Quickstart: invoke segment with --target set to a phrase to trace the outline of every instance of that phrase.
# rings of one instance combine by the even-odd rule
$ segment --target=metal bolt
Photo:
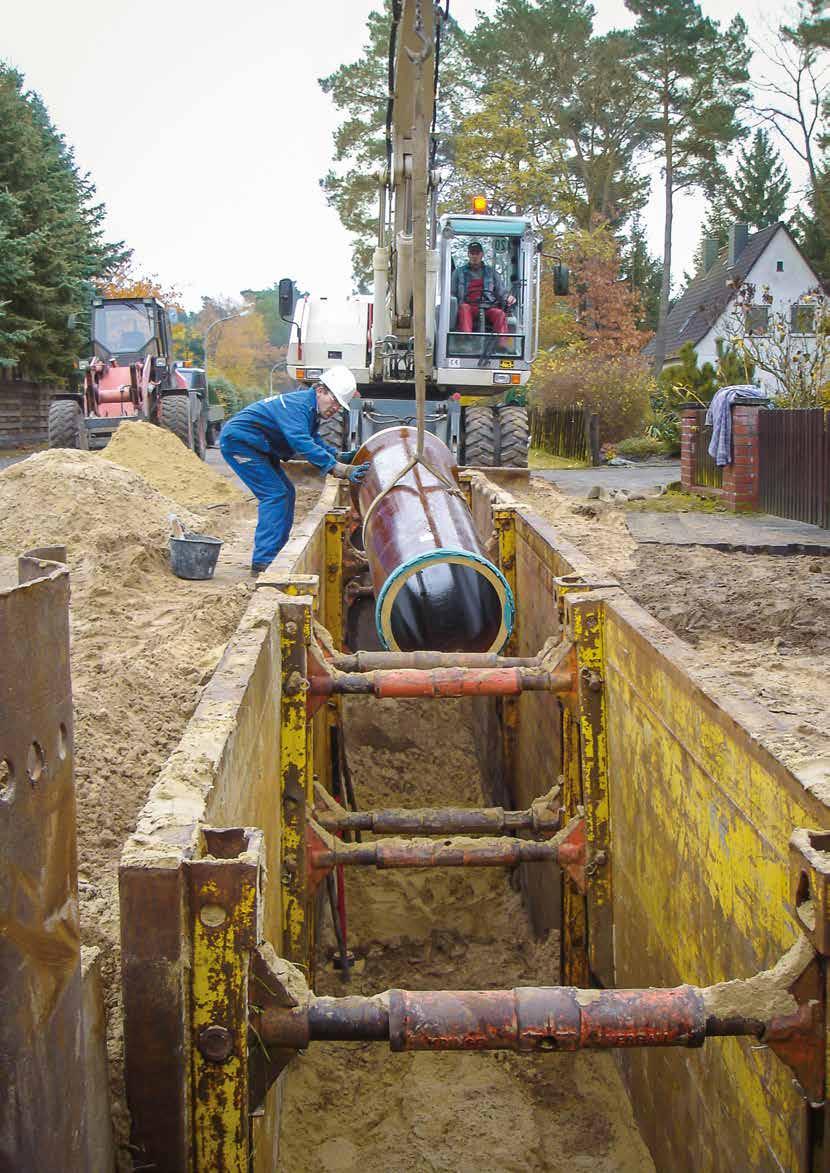
[[[297,623],[290,620],[286,622],[285,627],[286,634],[293,637],[297,634]]]
[[[211,1062],[224,1063],[229,1057],[233,1048],[233,1036],[231,1031],[224,1027],[217,1025],[209,1025],[200,1032],[197,1045],[202,1055]]]
[[[602,678],[599,673],[587,667],[583,667],[580,672],[580,677],[584,685],[589,691],[596,692],[600,691],[603,683]]]

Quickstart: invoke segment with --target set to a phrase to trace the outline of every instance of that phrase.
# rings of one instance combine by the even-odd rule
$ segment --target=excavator
[[[438,215],[435,121],[441,40],[449,12],[425,0],[397,0],[393,7],[389,54],[389,94],[386,123],[386,166],[379,178],[377,242],[373,258],[374,296],[339,299],[299,294],[291,278],[280,281],[280,312],[292,327],[286,369],[300,382],[312,383],[331,362],[346,363],[354,373],[360,393],[347,419],[331,422],[338,433],[325,438],[346,448],[357,447],[374,433],[396,424],[413,424],[416,374],[415,300],[425,290],[425,390],[429,405],[425,426],[446,444],[460,463],[470,466],[528,466],[528,418],[522,392],[538,347],[541,267],[541,241],[529,217],[488,214],[485,197],[474,196],[470,211]],[[495,334],[482,311],[475,314],[471,330],[461,330],[452,275],[466,263],[470,243],[480,244],[485,266],[489,266],[504,293],[508,332]],[[554,291],[567,294],[567,269],[559,264],[554,271]],[[423,223],[416,225],[419,202],[425,205]]]
[[[48,420],[49,447],[103,449],[122,422],[144,420],[167,428],[203,460],[206,454],[210,410],[206,391],[192,387],[172,362],[172,343],[168,311],[154,298],[100,298],[92,301],[90,333],[92,356],[79,364],[83,377],[83,389],[58,394],[50,404]]]

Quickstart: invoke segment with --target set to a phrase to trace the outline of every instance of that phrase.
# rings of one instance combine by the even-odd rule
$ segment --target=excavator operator
[[[506,294],[498,274],[494,267],[483,262],[483,247],[478,241],[472,241],[468,247],[468,263],[456,269],[452,279],[452,295],[457,298],[458,306],[456,328],[458,332],[471,333],[473,329],[473,318],[482,308],[486,319],[495,334],[502,335],[507,334],[507,320],[504,309],[513,307],[516,300],[511,294]]]
[[[255,534],[251,573],[255,576],[264,571],[287,542],[294,519],[295,489],[280,463],[297,455],[324,472],[359,484],[369,464],[352,465],[357,450],[339,453],[319,436],[319,422],[347,408],[356,391],[356,381],[351,371],[341,366],[327,369],[312,386],[270,397],[253,403],[236,414],[222,427],[219,447],[226,462],[259,499],[258,520]]]

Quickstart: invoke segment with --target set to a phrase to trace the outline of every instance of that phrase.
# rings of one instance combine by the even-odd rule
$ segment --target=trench
[[[384,1044],[314,1044],[296,1059],[283,1078],[279,1173],[330,1173],[360,1169],[380,1173],[560,1170],[620,1173],[655,1169],[638,1131],[612,1055],[585,1053],[520,1057],[511,1053],[390,1053]],[[515,880],[505,868],[381,871],[351,868],[347,883],[350,947],[357,957],[348,986],[333,967],[334,940],[328,915],[323,914],[315,987],[317,994],[372,993],[394,986],[418,989],[490,989],[559,982],[559,940],[554,931],[544,940],[534,939]],[[477,762],[470,701],[386,701],[352,697],[343,707],[346,748],[359,806],[479,805],[485,797]]]

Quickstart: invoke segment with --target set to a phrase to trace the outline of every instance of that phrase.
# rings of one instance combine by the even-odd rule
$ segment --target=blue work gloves
[[[358,484],[362,482],[369,467],[369,463],[367,462],[349,468],[348,477],[349,481],[354,484]]]
[[[338,460],[329,471],[332,476],[341,479],[347,479],[353,484],[359,484],[363,479],[369,467],[368,462],[357,465],[350,465],[342,461]]]
[[[352,450],[348,450],[338,454],[337,457],[338,462],[351,465],[359,449],[354,449]]]

